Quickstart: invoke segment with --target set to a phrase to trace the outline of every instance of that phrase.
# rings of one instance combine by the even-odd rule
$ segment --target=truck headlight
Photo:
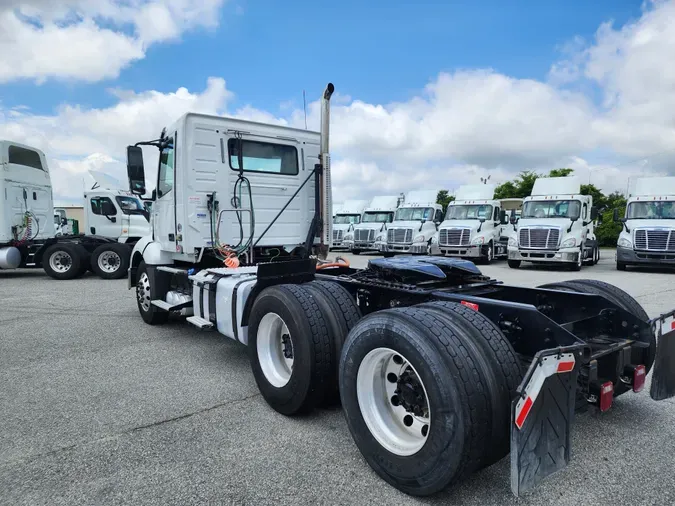
[[[351,234],[347,234],[344,236],[344,240],[349,241],[353,239],[353,234],[349,233]]]
[[[576,246],[576,238],[569,238],[562,242],[561,247],[564,248],[568,248]]]
[[[484,237],[480,236],[482,237],[477,237],[472,240],[472,244],[475,245],[482,245],[485,241]]]
[[[629,239],[625,237],[621,237],[618,241],[618,245],[619,247],[628,248],[632,248],[632,243]]]
[[[508,239],[508,246],[515,247],[517,247],[518,244],[516,239],[512,237]]]
[[[425,242],[425,238],[424,235],[419,235],[415,237],[413,241],[415,243],[421,242]]]

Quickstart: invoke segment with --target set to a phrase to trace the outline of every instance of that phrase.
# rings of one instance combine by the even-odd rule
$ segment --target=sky
[[[48,157],[56,200],[76,201],[92,182],[88,170],[99,170],[125,181],[125,145],[157,136],[161,128],[188,111],[226,115],[304,128],[303,89],[307,95],[309,128],[319,129],[318,97],[329,80],[336,85],[332,114],[333,195],[335,201],[420,189],[453,189],[489,175],[495,184],[512,178],[524,169],[545,173],[555,167],[572,167],[585,183],[590,181],[606,191],[625,190],[629,177],[675,174],[675,67],[670,64],[675,53],[675,1],[611,0],[483,1],[465,2],[388,0],[327,2],[256,0],[0,0],[0,137],[42,148]],[[146,158],[147,178],[152,181],[154,162]]]

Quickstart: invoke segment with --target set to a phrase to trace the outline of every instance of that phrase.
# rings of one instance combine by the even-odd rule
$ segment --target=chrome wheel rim
[[[270,384],[277,388],[285,386],[289,381],[292,374],[294,361],[294,350],[289,330],[285,322],[278,314],[270,312],[264,315],[258,326],[256,344],[259,364],[265,377]]]
[[[400,353],[388,348],[376,348],[366,355],[359,366],[357,374],[357,397],[361,413],[370,432],[383,448],[397,456],[410,456],[420,451],[426,442],[430,427],[430,408],[425,387],[413,366]]]
[[[62,250],[54,252],[49,259],[49,264],[51,269],[56,272],[63,273],[69,271],[72,266],[72,258],[69,253]]]
[[[103,272],[109,273],[113,273],[120,269],[121,262],[121,258],[116,252],[112,251],[104,251],[99,255],[98,260],[98,265],[99,269]]]
[[[149,311],[151,302],[150,291],[150,286],[149,279],[147,273],[143,272],[140,277],[136,286],[137,296],[138,302],[144,312]]]

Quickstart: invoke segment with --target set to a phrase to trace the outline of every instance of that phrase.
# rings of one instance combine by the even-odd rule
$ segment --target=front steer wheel
[[[138,267],[136,287],[137,305],[142,318],[147,324],[154,325],[166,323],[169,318],[169,312],[162,310],[151,304],[156,288],[151,287],[151,279],[157,280],[156,276],[152,278],[149,274],[148,268],[143,260]]]
[[[468,351],[465,339],[459,339],[457,335],[461,330],[452,329],[433,312],[419,307],[410,307],[378,311],[365,317],[350,331],[340,362],[340,393],[349,429],[356,445],[368,463],[380,477],[405,493],[418,496],[431,495],[482,467],[491,441],[491,430],[488,385],[477,364],[478,346]]]

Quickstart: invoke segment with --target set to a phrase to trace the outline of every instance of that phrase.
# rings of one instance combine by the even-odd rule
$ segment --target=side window
[[[442,222],[443,220],[443,214],[442,210],[438,209],[437,209],[435,214],[435,218],[434,221],[437,222]]]
[[[273,173],[287,175],[295,175],[299,174],[297,149],[293,146],[263,142],[245,140],[241,140],[243,171]],[[230,167],[234,170],[239,170],[239,140],[234,138],[229,138],[227,145]]]
[[[583,208],[583,220],[586,220],[587,216],[587,212],[588,210],[587,205],[588,204],[584,203]]]
[[[108,216],[117,214],[117,210],[113,203],[111,199],[107,197],[96,197],[91,199],[91,204],[92,212],[97,215],[104,215],[103,210],[104,205],[109,211]]]
[[[499,221],[500,208],[499,207],[495,207],[494,211],[493,220],[494,222]]]
[[[160,155],[159,164],[157,192],[158,198],[161,198],[172,190],[174,185],[175,159],[175,153],[174,138],[170,138],[170,143],[167,147],[163,149]]]
[[[41,162],[40,155],[35,151],[17,146],[9,146],[8,151],[8,159],[9,163],[34,168],[41,170],[44,170]]]

